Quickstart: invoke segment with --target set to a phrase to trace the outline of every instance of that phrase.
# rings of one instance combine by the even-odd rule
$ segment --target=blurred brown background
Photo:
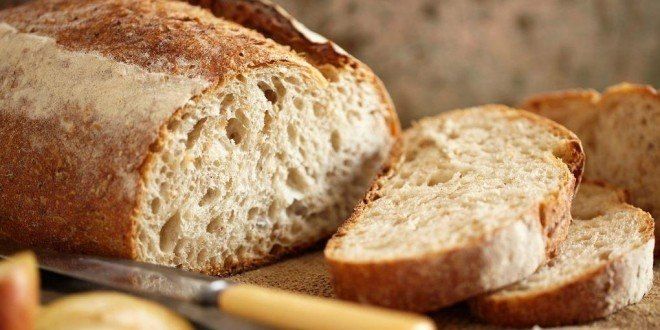
[[[603,88],[621,81],[640,82],[660,86],[660,0],[549,0],[543,1],[507,0],[275,0],[310,28],[328,37],[371,66],[384,81],[395,102],[402,120],[406,125],[413,119],[458,107],[489,103],[515,104],[523,97],[536,92],[575,87]],[[0,1],[0,5],[17,1]]]
[[[534,92],[576,87],[602,88],[623,81],[642,82],[660,86],[660,0],[562,0],[539,1],[517,0],[409,0],[405,1],[361,0],[275,0],[310,28],[330,38],[372,67],[384,81],[394,100],[403,123],[419,117],[458,107],[489,103],[515,104],[522,98]]]

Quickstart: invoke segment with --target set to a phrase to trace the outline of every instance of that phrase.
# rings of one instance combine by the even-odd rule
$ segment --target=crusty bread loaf
[[[306,247],[333,233],[368,188],[376,172],[389,161],[398,134],[398,122],[386,90],[369,69],[330,42],[310,32],[272,5],[255,1],[206,1],[204,5],[225,9],[215,14],[183,2],[158,0],[53,0],[35,2],[0,12],[0,233],[26,245],[134,259],[214,274],[236,271],[270,261],[285,253]],[[244,26],[230,20],[235,12],[246,13],[235,20]]]
[[[653,277],[654,222],[650,214],[625,203],[623,193],[601,183],[583,183],[573,203],[572,212],[574,220],[569,229],[568,238],[560,246],[558,255],[534,274],[515,284],[499,291],[473,299],[470,304],[473,312],[489,322],[509,326],[554,326],[586,321],[605,316],[640,300],[651,288]]]
[[[570,204],[581,175],[584,159],[580,143],[574,134],[554,122],[527,112],[494,105],[475,108],[453,111],[420,121],[403,134],[403,160],[377,181],[363,202],[329,242],[325,250],[333,279],[335,292],[341,298],[402,309],[428,311],[513,283],[533,273],[564,238],[570,221]]]
[[[660,219],[660,153],[660,97],[655,89],[650,86],[629,84],[624,83],[609,88],[602,96],[594,90],[575,90],[543,94],[531,97],[523,103],[522,107],[555,120],[575,132],[582,140],[588,160],[585,173],[586,178],[606,181],[626,189],[630,194],[632,204],[650,212],[655,219]],[[656,225],[656,237],[660,236],[660,232]]]

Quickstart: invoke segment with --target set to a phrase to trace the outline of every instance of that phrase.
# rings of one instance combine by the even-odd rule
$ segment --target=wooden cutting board
[[[320,251],[316,251],[271,265],[230,277],[230,279],[238,282],[255,284],[304,293],[317,296],[334,298],[327,266]],[[654,284],[652,289],[640,303],[626,308],[606,318],[595,321],[589,324],[584,324],[579,328],[610,328],[633,329],[660,329],[660,266],[656,263],[654,270]],[[441,310],[429,315],[436,321],[438,328],[442,328],[493,329],[497,328],[482,323],[470,315],[467,306],[460,304],[455,306]]]

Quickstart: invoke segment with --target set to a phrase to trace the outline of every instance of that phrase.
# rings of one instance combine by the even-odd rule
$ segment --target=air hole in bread
[[[325,109],[322,104],[318,103],[314,102],[316,103],[313,103],[313,111],[315,116],[318,117],[322,117],[324,114],[324,109]]]
[[[167,127],[168,130],[171,131],[177,130],[180,126],[181,124],[181,120],[179,119],[173,119],[168,122]]]
[[[294,143],[297,141],[298,137],[298,132],[296,127],[294,123],[289,123],[287,130],[288,135],[290,143]]]
[[[202,262],[207,260],[208,258],[208,249],[202,248],[197,254],[197,258],[196,256],[197,262]]]
[[[272,77],[271,80],[275,89],[275,91],[279,97],[278,99],[282,99],[282,98],[286,97],[286,92],[287,92],[286,88],[279,77]]]
[[[436,145],[436,141],[432,139],[422,139],[418,144],[418,148],[422,149],[432,147]]]
[[[270,203],[268,210],[268,217],[271,219],[276,219],[279,213],[280,213],[280,209],[276,203],[272,202]]]
[[[246,132],[246,129],[240,120],[236,118],[232,118],[228,120],[226,129],[227,137],[236,145],[240,144]]]
[[[217,216],[211,219],[211,220],[206,227],[206,231],[209,233],[220,233],[222,232],[224,228],[222,218],[221,216]]]
[[[295,86],[303,84],[302,83],[302,82],[297,76],[289,75],[284,78],[284,82],[285,81],[290,84]]]
[[[194,167],[198,170],[201,170],[202,168],[202,157],[196,157],[193,162]]]
[[[612,251],[610,250],[605,250],[600,253],[598,257],[600,261],[605,261],[609,260],[610,256],[612,253]]]
[[[186,148],[189,149],[193,146],[195,145],[199,138],[204,125],[208,118],[207,119],[206,117],[201,119],[194,125],[192,129],[188,134],[186,144]]]
[[[451,180],[453,177],[455,173],[451,171],[445,170],[440,170],[437,172],[432,174],[428,181],[428,186],[435,186],[439,184],[445,183]]]
[[[228,94],[224,96],[221,102],[221,108],[224,109],[233,104],[235,99],[235,98],[233,94]]]
[[[307,157],[307,149],[306,151],[303,147],[299,147],[298,150],[303,159],[306,159]],[[305,140],[303,139],[301,138],[301,140]]]
[[[331,133],[331,143],[334,151],[336,152],[340,150],[341,146],[341,137],[338,131],[337,132],[336,130]]]
[[[169,186],[170,186],[168,182],[163,182],[159,185],[159,189],[161,193],[161,196],[165,196],[166,192],[169,190]]]
[[[295,108],[299,110],[303,110],[304,108],[304,102],[302,98],[299,97],[295,97],[293,101]]]
[[[419,175],[418,175],[414,177],[413,176],[412,180],[414,184],[414,185],[419,186],[427,185],[427,181],[426,180],[423,176]]]
[[[330,82],[337,82],[339,79],[337,68],[335,66],[328,64],[326,64],[320,67],[319,66],[319,70],[324,77]]]
[[[151,204],[150,202],[152,214],[158,214],[161,204],[160,198],[154,198],[153,200],[152,198]]]
[[[264,114],[264,124],[261,131],[265,133],[267,133],[270,131],[273,120],[273,118],[269,111],[266,111]]]
[[[567,143],[561,144],[556,146],[552,151],[552,152],[555,157],[560,158],[563,162],[567,164],[571,163],[572,159],[574,158],[574,154],[579,147],[576,145],[579,144],[575,141],[568,141]]]
[[[306,177],[299,169],[295,168],[290,168],[288,174],[286,182],[289,187],[294,190],[301,192],[305,190],[309,185],[307,181]]]
[[[220,196],[220,192],[218,189],[208,188],[206,192],[200,200],[199,202],[199,206],[206,206],[213,202],[215,200]]]
[[[172,252],[178,240],[179,236],[181,232],[181,216],[179,211],[178,211],[168,219],[161,229],[160,234],[160,247],[161,251],[166,252]]]
[[[413,162],[416,158],[418,154],[418,153],[417,149],[411,149],[407,151],[405,155],[405,161],[408,162]]]
[[[269,102],[273,104],[277,103],[278,99],[278,95],[277,94],[267,83],[263,82],[258,82],[258,86],[262,91],[265,97]]]
[[[308,214],[308,208],[299,201],[297,200],[290,205],[286,208],[286,212],[288,217],[295,216],[304,216]]]
[[[255,220],[256,216],[258,215],[259,209],[255,207],[253,207],[249,209],[248,214],[248,220],[253,221],[251,220]]]

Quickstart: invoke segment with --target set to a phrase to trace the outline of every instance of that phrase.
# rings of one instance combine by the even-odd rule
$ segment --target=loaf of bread
[[[508,326],[529,327],[536,325],[553,326],[583,322],[608,315],[630,304],[638,302],[650,290],[653,280],[653,252],[654,240],[653,231],[654,223],[649,213],[625,203],[624,193],[602,183],[582,183],[573,204],[572,213],[574,220],[569,229],[568,238],[560,246],[558,256],[542,267],[534,274],[515,284],[499,291],[476,298],[469,303],[474,313],[491,323]]]
[[[329,263],[336,295],[342,298],[394,308],[418,311],[431,311],[518,281],[531,274],[546,261],[565,237],[571,220],[570,208],[573,195],[581,178],[584,158],[579,140],[574,134],[556,123],[525,111],[491,105],[470,109],[453,111],[420,121],[403,134],[403,159],[377,181],[363,202],[329,242],[325,250],[325,255]]]
[[[593,179],[606,181],[625,189],[630,193],[631,203],[649,212],[657,222],[660,216],[660,97],[655,89],[650,86],[623,83],[609,88],[602,96],[594,90],[573,90],[550,93],[533,96],[524,102],[522,107],[554,120],[575,132],[583,142],[587,159],[585,177]],[[656,237],[660,237],[660,231],[656,225]]]
[[[258,1],[203,1],[212,11],[177,1],[153,0],[41,0],[0,12],[0,233],[22,245],[134,259],[213,274],[222,274],[248,268],[311,245],[332,234],[364,194],[376,173],[390,162],[399,132],[399,124],[386,90],[371,70],[330,42],[304,28],[280,9]]]

